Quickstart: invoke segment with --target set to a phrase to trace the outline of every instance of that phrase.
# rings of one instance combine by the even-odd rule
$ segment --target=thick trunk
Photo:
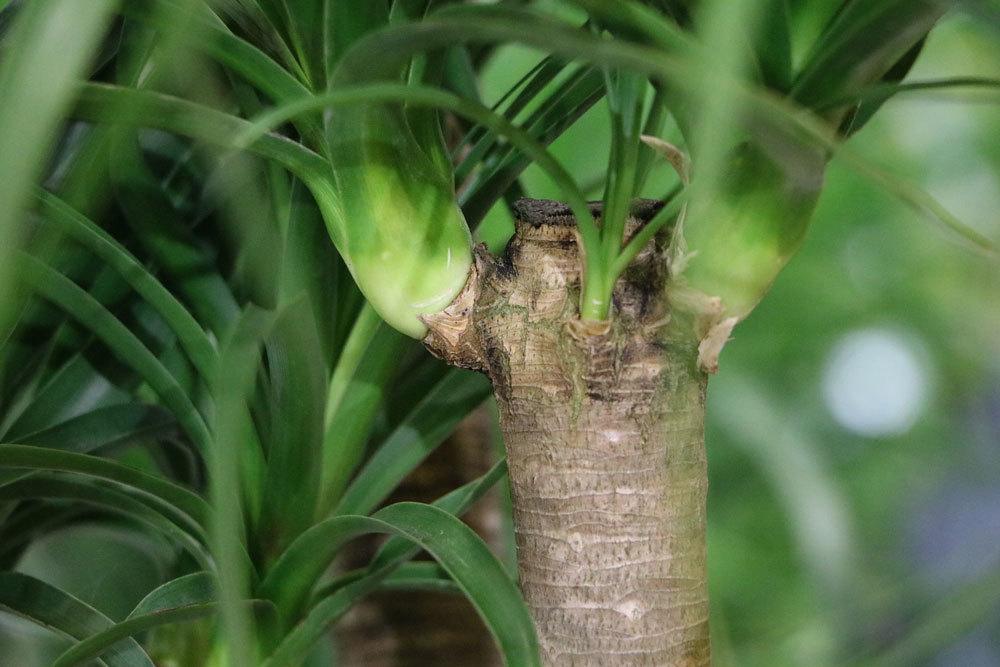
[[[608,324],[585,323],[576,318],[580,278],[575,229],[569,212],[560,204],[525,200],[518,207],[517,231],[503,259],[495,260],[481,252],[467,289],[445,313],[429,319],[428,347],[454,364],[481,369],[491,377],[500,410],[513,493],[521,586],[535,619],[546,665],[707,665],[710,661],[705,563],[705,502],[707,483],[703,428],[705,376],[697,367],[697,342],[676,334],[663,297],[667,274],[661,239],[651,242],[615,288],[615,314]],[[655,211],[655,203],[639,202],[629,227],[633,230]]]

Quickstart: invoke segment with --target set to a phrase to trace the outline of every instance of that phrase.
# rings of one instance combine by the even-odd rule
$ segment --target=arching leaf
[[[79,640],[112,627],[112,621],[92,607],[63,591],[38,579],[16,572],[0,572],[0,610],[15,614],[36,624],[70,638]],[[138,644],[133,639],[127,639],[113,647],[99,663],[108,667],[154,667],[153,663]]]
[[[465,416],[489,395],[490,385],[484,376],[466,371],[453,369],[437,384],[392,433],[369,460],[346,491],[335,511],[339,514],[365,514],[373,510],[422,461],[439,446]]]
[[[209,514],[209,510],[204,500],[194,493],[162,478],[101,457],[55,450],[47,448],[13,444],[0,444],[0,467],[70,472],[96,477],[127,486],[148,495],[203,524]]]
[[[219,604],[215,600],[212,578],[207,572],[197,572],[177,578],[162,585],[144,597],[126,619],[90,636],[69,648],[53,662],[53,667],[70,667],[101,656],[120,640],[163,625],[212,616],[218,613]],[[257,600],[244,603],[258,612],[265,613],[274,609],[267,602]],[[411,577],[418,581],[428,580],[433,584],[433,572],[422,572]]]
[[[57,271],[32,256],[22,253],[20,257],[24,282],[41,296],[55,303],[89,329],[113,351],[119,359],[130,366],[149,383],[167,407],[171,409],[189,436],[202,450],[207,448],[210,438],[206,425],[189,397],[168,370],[128,328],[87,292]]]
[[[397,534],[415,542],[432,555],[463,591],[495,637],[506,665],[530,667],[540,665],[539,652],[533,621],[517,589],[497,559],[474,532],[453,516],[438,508],[417,503],[400,503],[385,508],[371,517],[349,516],[338,517],[322,522],[306,533],[288,550],[265,580],[261,591],[277,595],[279,608],[288,611],[300,605],[299,595],[308,590],[316,576],[326,567],[333,552],[342,544],[353,537],[370,532]],[[332,611],[349,606],[356,589],[369,584],[358,582],[339,591],[312,610],[301,625],[296,626],[265,665],[269,667],[293,665],[304,656],[327,623]]]

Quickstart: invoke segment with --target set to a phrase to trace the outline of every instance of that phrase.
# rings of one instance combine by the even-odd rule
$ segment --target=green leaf
[[[290,103],[264,114],[256,120],[241,138],[243,142],[252,143],[267,130],[299,114],[327,106],[400,101],[412,106],[427,106],[450,110],[484,126],[507,139],[536,163],[562,190],[566,200],[576,216],[581,235],[592,243],[597,243],[597,229],[583,196],[573,179],[551,154],[525,131],[511,124],[507,119],[478,103],[432,87],[386,83],[341,87],[329,93]]]
[[[354,314],[351,305],[359,293],[334,246],[328,242],[329,237],[318,208],[301,181],[295,180],[288,187],[286,196],[287,212],[280,220],[287,220],[282,270],[279,280],[279,303],[287,303],[304,293],[309,301],[315,321],[321,347],[321,359],[331,367],[345,343],[339,332],[345,324],[341,318],[353,320]]]
[[[309,303],[302,298],[288,306],[278,319],[266,344],[268,376],[268,404],[273,412],[263,494],[262,529],[270,541],[266,551],[280,551],[296,536],[311,524],[315,512],[319,488],[324,396],[326,380],[321,345],[317,335],[317,325]]]
[[[444,137],[441,115],[434,109],[420,106],[404,108],[406,121],[419,147],[430,160],[433,166],[442,178],[449,182],[454,182],[454,169],[450,153]],[[446,65],[446,53],[436,52],[413,59],[407,79],[410,84],[441,87]]]
[[[258,633],[254,619],[243,605],[256,576],[253,562],[243,557],[247,523],[253,525],[259,502],[263,471],[256,468],[257,461],[249,468],[245,468],[243,451],[247,446],[256,447],[256,442],[247,435],[256,429],[247,408],[260,368],[260,347],[271,331],[279,314],[248,305],[222,344],[218,371],[212,382],[217,406],[213,428],[216,441],[208,460],[211,500],[214,510],[210,531],[213,555],[222,566],[218,571],[222,626],[226,634],[233,664],[257,664]]]
[[[5,518],[3,523],[0,544],[0,570],[14,569],[28,545],[36,538],[63,527],[77,522],[82,518],[92,515],[92,509],[79,503],[68,507],[58,508],[46,503],[18,503],[17,510]]]
[[[4,47],[4,56],[0,64],[0,129],[0,236],[0,333],[6,330],[7,306],[11,301],[12,251],[19,243],[21,217],[30,197],[30,189],[43,170],[46,157],[57,135],[58,126],[71,101],[75,82],[84,73],[100,42],[116,3],[112,0],[93,0],[82,13],[77,0],[50,0],[26,3],[18,12]]]
[[[215,615],[218,611],[218,603],[207,603],[187,605],[174,608],[162,609],[150,614],[131,618],[125,621],[118,623],[73,645],[54,660],[51,667],[68,667],[85,663],[86,661],[98,658],[111,650],[114,643],[163,625],[188,621]]]
[[[538,107],[524,122],[524,130],[541,146],[547,146],[556,140],[600,100],[605,94],[603,78],[599,70],[591,68],[581,68],[537,101]],[[496,201],[503,195],[534,160],[532,156],[518,147],[498,144],[502,136],[495,133],[488,137],[494,149],[482,157],[483,171],[462,192],[460,202],[467,218],[473,226],[482,220]],[[471,153],[459,167],[468,169],[474,166],[475,153]]]
[[[367,302],[357,317],[331,376],[328,388],[323,442],[321,483],[318,516],[325,517],[340,499],[351,477],[364,456],[365,446],[376,418],[381,410],[390,381],[395,374],[403,351],[409,343],[408,338],[385,323]]]
[[[171,414],[157,407],[131,403],[100,407],[38,431],[14,438],[25,444],[80,453],[91,453],[100,449],[121,445],[149,438],[160,437],[176,433],[177,425]],[[31,473],[0,470],[0,484]]]
[[[476,68],[468,48],[463,45],[457,45],[447,49],[443,82],[444,87],[465,98],[479,102],[483,101],[480,94]]]
[[[325,57],[324,30],[318,30],[316,26],[324,26],[325,0],[265,0],[264,4],[272,4],[280,6],[286,18],[286,25],[293,51],[297,54],[298,60],[309,79],[307,83],[313,88],[321,88],[325,81],[326,66]]]
[[[802,160],[795,155],[807,157],[818,148],[837,155],[851,168],[928,218],[944,225],[979,249],[991,254],[997,253],[992,242],[953,216],[925,191],[885,171],[840,142],[829,124],[799,110],[788,102],[746,86],[734,78],[722,78],[712,83],[745,108],[753,121],[752,130],[755,138],[763,144],[778,145],[794,158],[777,165],[787,183],[809,183],[801,174],[812,172],[812,178],[816,178],[818,169],[827,158]],[[771,229],[738,235],[730,230],[718,230],[711,245],[703,245],[688,239],[691,250],[699,253],[698,261],[691,264],[692,269],[709,264],[719,267],[741,255],[745,257],[745,241],[763,248],[770,245],[785,247],[769,258],[770,247],[757,258],[763,268],[755,279],[758,285],[751,288],[749,280],[740,290],[747,293],[736,296],[734,311],[741,315],[758,301],[788,257],[787,253],[802,236],[809,215],[799,215],[798,210],[808,214],[812,206],[808,200],[816,196],[799,187],[806,196],[786,197],[788,203],[777,206],[775,197],[763,194],[769,185],[760,190],[760,196],[768,198],[772,211],[757,205],[763,215],[745,215],[762,220],[769,218],[782,222]],[[607,53],[597,56],[600,46],[596,44],[591,53],[581,56],[643,71],[658,70],[657,78],[665,82],[688,84],[687,79],[697,78],[698,65],[689,60],[650,55],[644,64],[639,62],[626,63],[640,47],[619,41],[607,48]],[[898,15],[889,14],[888,18],[898,22],[910,12],[926,6],[920,0]],[[692,285],[709,294],[720,294],[715,284],[696,285],[693,280]],[[740,207],[750,209],[746,191],[733,200]],[[865,8],[886,5],[880,3],[859,3],[862,19],[869,13]],[[840,54],[847,59],[860,55],[847,48]],[[745,170],[744,180],[752,180],[754,170]],[[710,253],[716,254],[717,261],[705,261]],[[720,6],[722,15],[728,15],[731,10]],[[701,175],[704,183],[706,170],[703,160]],[[915,25],[926,23],[925,17],[915,20]],[[723,216],[713,214],[709,219],[718,219]],[[709,135],[718,134],[713,126]],[[918,33],[912,24],[908,30]],[[737,247],[740,253],[733,254],[732,249]],[[691,225],[689,231],[693,233],[696,225]],[[881,10],[872,10],[877,17]],[[845,28],[845,35],[854,34]]]
[[[164,94],[106,84],[86,83],[80,89],[77,105],[71,112],[74,117],[101,123],[161,129],[229,148],[248,148],[265,157],[276,161],[309,182],[327,176],[328,166],[323,158],[299,143],[276,134],[270,134],[260,137],[249,146],[236,139],[244,135],[249,126],[247,121],[206,106]],[[128,114],[119,112],[122,107],[130,109]]]
[[[169,31],[177,24],[183,25],[188,34],[186,43],[202,50],[210,57],[240,75],[276,102],[282,102],[309,95],[310,89],[294,77],[283,67],[254,45],[234,35],[201,3],[191,3],[180,0],[126,0],[122,11],[128,16],[151,24],[161,29]]]
[[[52,426],[17,438],[26,444],[81,453],[89,453],[108,447],[129,443],[141,439],[167,435],[177,431],[177,422],[169,413],[158,407],[136,403],[126,403],[97,408]]]
[[[22,416],[25,410],[30,409],[46,379],[56,348],[56,336],[50,336],[47,342],[27,341],[19,344],[16,337],[11,336],[0,344],[0,396],[4,397],[1,402],[3,413],[0,419],[0,440],[6,435],[13,423]]]
[[[262,596],[274,599],[279,603],[279,609],[293,607],[301,603],[325,568],[322,563],[331,559],[339,548],[339,544],[323,545],[324,535],[348,532],[366,523],[347,516],[343,522],[337,522],[338,517],[321,522],[305,533],[286,551],[268,574],[261,586]],[[492,487],[507,471],[505,460],[501,461],[483,476],[456,489],[437,500],[433,506],[442,511],[455,515],[462,513]],[[379,551],[368,570],[374,580],[383,576],[395,566],[413,556],[418,551],[410,543],[409,538],[404,535],[389,539]],[[328,591],[336,583],[322,589]],[[328,529],[318,528],[327,524]]]
[[[655,236],[663,227],[674,222],[679,218],[683,206],[687,200],[687,191],[678,193],[671,197],[668,203],[662,208],[635,234],[630,238],[615,259],[612,268],[615,275],[619,275],[626,270],[633,260],[639,253]]]
[[[102,340],[117,357],[132,368],[147,381],[167,407],[171,409],[189,436],[203,450],[209,445],[210,436],[202,418],[183,389],[161,363],[124,324],[107,310],[89,294],[66,277],[30,255],[21,254],[22,279],[41,296],[59,306]]]
[[[24,618],[40,626],[57,632],[69,638],[79,640],[112,626],[112,621],[95,609],[57,588],[35,578],[16,572],[0,572],[0,609]],[[154,667],[153,663],[138,644],[131,638],[114,647],[99,663],[108,667]]]
[[[121,402],[124,398],[93,366],[84,354],[88,346],[83,345],[84,349],[72,356],[48,374],[32,394],[25,397],[25,403],[16,413],[13,409],[7,417],[15,417],[5,432],[5,439],[20,439],[22,435],[45,429],[68,419],[78,416],[79,411],[109,403]],[[80,396],[86,396],[91,400],[80,405]]]
[[[101,457],[16,444],[0,444],[0,467],[69,472],[86,475],[117,483],[156,498],[165,505],[192,518],[200,525],[204,525],[210,511],[204,500],[192,492],[162,478]]]
[[[447,570],[436,562],[404,563],[390,573],[377,579],[368,578],[347,582],[335,592],[315,605],[301,622],[286,636],[273,655],[264,663],[266,667],[290,667],[299,663],[318,641],[329,632],[329,626],[345,615],[354,605],[373,592],[380,590],[393,590],[408,591],[419,590],[465,594],[462,586],[451,576]],[[539,663],[526,660],[520,653],[512,653],[512,657],[503,656],[507,665],[533,665]]]
[[[318,589],[313,599],[317,601],[329,596],[348,583],[364,578],[374,583],[387,576],[403,563],[417,554],[421,548],[402,536],[392,536],[382,545],[367,568],[357,571],[354,575],[347,574],[334,580]],[[498,462],[482,476],[457,488],[434,501],[432,505],[455,516],[460,516],[508,473],[505,459]]]
[[[220,273],[217,260],[197,236],[187,228],[184,212],[178,210],[161,180],[152,173],[136,141],[116,141],[110,153],[109,176],[126,221],[144,252],[159,266],[178,294],[189,304],[196,320],[214,333],[217,340],[221,339],[239,314],[239,306],[230,286]]]
[[[858,101],[863,105],[879,106],[886,101],[900,94],[918,93],[925,91],[953,91],[957,89],[966,89],[973,90],[980,89],[1000,91],[1000,79],[984,77],[971,77],[958,76],[936,79],[930,79],[902,82],[885,81],[868,87],[850,96],[830,101],[827,108],[832,108]],[[851,129],[852,133],[859,129],[856,120]]]
[[[390,494],[395,487],[451,434],[457,424],[490,394],[490,384],[484,375],[453,368],[426,396],[399,425],[369,460],[356,477],[335,509],[335,514],[366,514],[371,511]]]
[[[811,107],[817,107],[877,81],[908,51],[923,38],[947,9],[947,3],[933,0],[871,0],[867,2],[848,2],[820,37],[795,81],[791,94],[796,101]]]
[[[205,539],[204,531],[187,516],[171,506],[152,502],[133,491],[134,496],[100,484],[91,479],[75,479],[71,477],[42,474],[12,482],[0,486],[0,499],[7,500],[39,499],[44,501],[55,500],[69,500],[82,504],[94,506],[139,522],[156,530],[188,552],[203,567],[212,567],[212,562],[203,544]]]
[[[788,90],[792,83],[792,68],[791,39],[788,6],[788,0],[765,0],[758,14],[760,24],[754,35],[752,41],[760,68],[763,83],[776,90],[784,92]]]
[[[69,648],[53,662],[53,667],[69,667],[100,656],[118,641],[162,625],[212,616],[218,613],[219,606],[215,599],[212,578],[207,572],[197,572],[177,578],[160,586],[144,597],[125,620],[89,637]],[[247,601],[246,604],[261,612],[273,611],[273,607],[263,601]],[[433,572],[414,573],[414,580],[419,573],[423,579],[433,578]]]
[[[414,562],[404,564],[397,570],[379,582],[377,590],[390,591],[411,591],[442,592],[462,595],[462,589],[448,574],[446,570],[434,562]]]
[[[141,600],[129,614],[128,619],[155,613],[162,610],[178,607],[208,603],[215,600],[215,588],[213,576],[208,572],[202,571],[185,575],[164,583],[152,591]]]
[[[388,24],[389,10],[387,0],[372,0],[364,3],[364,8],[360,8],[357,4],[340,0],[324,0],[324,39],[326,46],[326,65],[328,77],[333,73],[336,65],[347,51],[359,40],[372,31]]]
[[[686,10],[684,22],[667,17],[678,12],[664,12],[645,3],[626,0],[611,4],[598,0],[570,0],[574,4],[587,11],[593,20],[599,21],[601,26],[610,30],[621,40],[646,42],[670,53],[683,52],[699,46],[695,39],[682,25],[687,29]],[[680,0],[682,4],[690,0]]]
[[[306,81],[307,77],[295,56],[289,48],[287,40],[281,28],[281,21],[266,11],[257,0],[236,0],[232,2],[218,3],[212,4],[212,9],[224,25],[235,25],[239,33],[246,36],[247,40],[266,53],[273,54],[285,67],[302,81]]]
[[[872,98],[858,100],[841,122],[840,129],[841,134],[848,137],[862,129],[878,111],[888,98]],[[897,84],[904,79],[916,62],[926,42],[927,35],[915,44],[896,61],[880,79],[883,84]]]
[[[628,71],[605,70],[605,86],[612,127],[611,157],[607,172],[601,230],[604,265],[612,267],[611,271],[605,272],[603,282],[599,276],[587,276],[581,297],[580,318],[600,321],[607,319],[610,312],[612,290],[619,274],[614,271],[614,264],[624,241],[625,226],[636,191],[640,149],[640,136],[647,81],[644,77]]]
[[[120,275],[164,320],[172,329],[189,358],[203,376],[207,376],[216,361],[216,352],[204,331],[183,305],[134,257],[113,237],[54,195],[40,189],[35,192],[43,214],[69,236],[92,252]]]
[[[419,33],[404,26],[372,35],[356,48],[358,60],[368,49],[381,50],[388,60],[402,53],[431,48],[441,43],[470,40],[508,40],[530,44],[567,57],[576,57],[598,64],[612,65],[649,74],[665,82],[676,83],[698,78],[702,65],[690,59],[697,51],[685,54],[684,58],[622,40],[600,40],[533,13],[490,6],[461,6],[448,9],[423,22]],[[749,88],[734,80],[720,80],[717,85],[733,89],[742,105],[746,103],[758,125],[754,131],[763,138],[775,132],[780,137],[792,132],[802,134],[809,143],[841,156],[852,169],[918,211],[949,228],[978,248],[992,254],[997,251],[991,242],[953,216],[923,190],[886,172],[838,141],[829,126],[785,101]],[[886,23],[868,22],[882,31],[905,22],[904,34],[912,37],[911,44],[919,40],[940,13],[940,4],[928,9],[926,0],[883,0],[875,3],[858,3],[861,18],[882,17]],[[861,56],[863,50],[838,43],[829,49],[816,49],[832,57],[835,53],[847,60]],[[462,33],[461,24],[473,16],[478,22],[475,36]],[[841,24],[845,38],[856,34],[857,20]],[[350,63],[360,73],[377,70],[376,63]],[[887,57],[895,49],[879,48],[878,52],[887,58],[886,69],[896,60]],[[886,11],[886,3],[898,5],[907,5],[896,14]],[[523,31],[524,21],[536,21],[538,30]],[[876,53],[866,65],[881,65]],[[894,33],[891,43],[900,42],[901,36]],[[835,90],[826,90],[830,97],[840,96]],[[834,77],[837,67],[831,67],[829,74]],[[639,7],[634,3],[625,3],[629,7]],[[807,78],[804,74],[796,85]]]
[[[650,107],[642,129],[640,137],[662,137],[664,129],[664,124],[668,110],[666,104],[666,93],[661,85],[656,88],[650,103]],[[657,153],[644,140],[639,155],[639,164],[637,168],[637,192],[642,192],[649,177]]]
[[[566,69],[567,64],[548,57],[543,59],[507,90],[491,108],[495,112],[502,113],[508,120],[514,121],[522,110],[538,97],[560,72]],[[455,151],[456,159],[463,148],[471,144],[471,147],[455,171],[456,178],[460,183],[471,174],[473,168],[482,161],[489,151],[496,148],[499,138],[491,135],[486,128],[476,125],[468,132]]]
[[[319,524],[302,536],[285,554],[265,581],[261,589],[278,593],[283,603],[297,606],[296,599],[327,566],[331,557],[342,544],[353,537],[369,532],[399,534],[416,543],[432,555],[463,591],[495,637],[506,664],[527,667],[540,665],[539,649],[532,619],[515,585],[508,577],[501,564],[476,534],[452,515],[438,508],[417,503],[400,503],[385,508],[371,517],[347,516],[333,518]],[[339,609],[350,607],[357,587],[368,586],[361,581],[342,589],[313,609],[302,623],[293,630],[265,664],[269,667],[292,665],[302,658],[328,623],[327,618],[337,618]]]

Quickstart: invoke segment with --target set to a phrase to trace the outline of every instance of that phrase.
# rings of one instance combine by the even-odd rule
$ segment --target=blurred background
[[[992,262],[836,161],[806,243],[753,315],[737,329],[709,389],[709,548],[714,644],[717,665],[806,666],[865,664],[884,666],[1000,667],[1000,273]],[[921,185],[966,223],[1000,243],[1000,98],[996,91],[922,92],[899,95],[850,143],[855,151]],[[164,577],[155,538],[81,524],[38,540],[21,559],[17,569],[60,585],[116,616],[127,613],[140,596]],[[1000,77],[1000,28],[957,13],[934,31],[909,78],[966,75]],[[610,138],[605,104],[597,103],[552,149],[595,199],[600,197]],[[543,56],[528,49],[505,46],[489,63],[481,87],[485,102],[494,101]],[[0,613],[0,666],[44,664],[36,650],[42,631]],[[494,208],[478,236],[492,248],[501,248],[513,229],[505,207]],[[495,413],[486,408],[460,445],[493,452],[495,431],[480,426]],[[536,166],[521,179],[526,193],[540,199],[560,194]],[[114,585],[85,575],[91,562],[116,562]],[[646,195],[661,196],[671,179],[669,167],[661,163]],[[509,527],[494,517],[481,520],[485,530],[501,533]]]

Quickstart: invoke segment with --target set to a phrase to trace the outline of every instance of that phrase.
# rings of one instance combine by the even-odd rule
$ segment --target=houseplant
[[[6,316],[8,401],[3,454],[11,523],[31,526],[52,499],[72,499],[150,524],[187,548],[176,578],[151,594],[128,621],[112,624],[98,615],[65,632],[83,641],[60,659],[66,665],[161,623],[221,612],[221,629],[206,631],[206,660],[289,665],[301,659],[353,602],[380,586],[433,586],[454,578],[487,619],[509,663],[646,660],[658,665],[709,661],[704,539],[706,482],[703,434],[705,382],[733,328],[751,312],[801,242],[833,152],[867,176],[987,250],[991,246],[918,190],[856,156],[841,141],[862,127],[887,97],[914,84],[901,83],[927,33],[948,7],[936,2],[845,3],[834,8],[801,62],[792,62],[793,17],[780,2],[729,8],[723,4],[570,2],[567,14],[512,5],[305,3],[110,2],[89,7],[80,26],[65,27],[82,9],[69,1],[15,7],[10,52],[40,55],[6,60],[3,83],[13,95],[57,71],[40,99],[9,106],[6,140],[28,136],[33,161],[10,157],[9,206],[0,230],[24,245],[4,266],[17,268]],[[435,365],[406,338],[418,339],[453,365],[487,373],[499,404],[509,460],[432,508],[404,503],[373,512],[391,490],[489,390],[485,378]],[[613,137],[602,204],[594,207],[545,147],[602,97],[607,100]],[[525,607],[498,563],[454,517],[502,475],[510,467]],[[471,82],[488,43],[521,41],[550,54],[493,110],[477,101]],[[368,568],[319,584],[339,548],[354,534],[389,531],[432,552],[444,570],[404,564],[414,551],[402,538],[385,547]],[[52,625],[56,598],[79,619],[90,613],[53,588],[10,572],[5,603]],[[499,201],[509,202],[520,224],[501,258],[473,248],[470,230]],[[561,186],[565,202],[517,202],[519,173],[533,161]],[[672,192],[658,201],[633,203],[651,169],[666,169],[662,157],[677,174]],[[125,442],[150,445],[144,473],[92,453]],[[72,127],[42,190],[32,188],[64,116],[86,123]],[[94,409],[62,421],[47,400],[99,392]],[[414,379],[398,405],[381,414],[400,362]],[[126,642],[114,652],[129,664],[143,659],[140,645]],[[661,137],[668,118],[680,130],[680,148]],[[956,80],[918,85],[993,85],[987,80]],[[113,352],[95,368],[95,344]],[[442,119],[460,136],[445,142]],[[46,609],[26,608],[44,595]]]

